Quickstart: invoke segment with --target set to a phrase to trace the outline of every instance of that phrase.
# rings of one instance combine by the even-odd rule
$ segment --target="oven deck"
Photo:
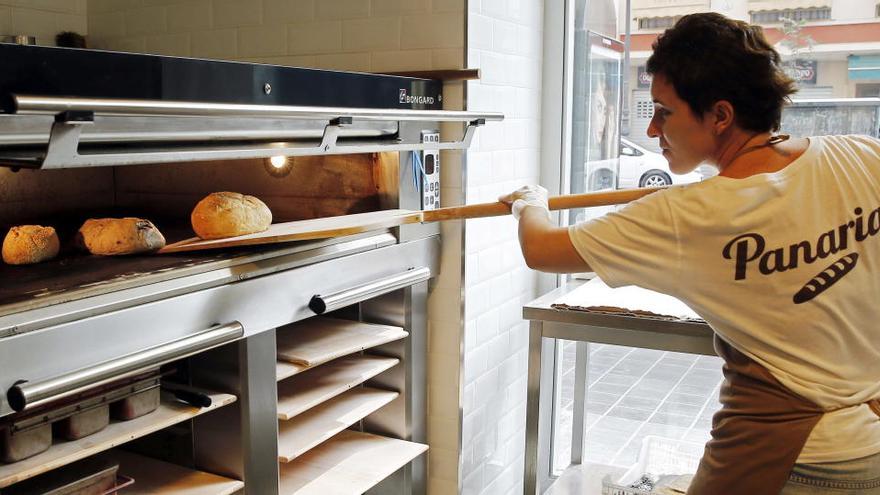
[[[53,260],[32,265],[18,266],[0,263],[0,309],[0,317],[25,310],[35,309],[84,298],[224,268],[229,268],[258,261],[316,249],[353,240],[377,235],[373,232],[368,234],[315,241],[303,241],[267,246],[255,246],[208,251],[171,254],[151,254],[113,257],[109,256],[97,256],[80,253],[69,253]],[[192,236],[180,229],[181,235],[167,235],[169,243]]]

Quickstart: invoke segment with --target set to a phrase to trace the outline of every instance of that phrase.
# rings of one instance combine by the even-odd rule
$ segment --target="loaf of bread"
[[[79,228],[78,239],[79,244],[93,254],[100,255],[125,255],[153,251],[165,246],[165,238],[156,227],[148,220],[137,218],[106,218],[102,219],[89,219]]]
[[[51,259],[58,255],[60,246],[59,238],[54,228],[35,225],[24,225],[11,228],[4,239],[2,247],[2,258],[7,264],[18,265],[37,263]]]
[[[201,239],[217,239],[265,231],[271,224],[273,215],[265,203],[255,197],[232,192],[217,192],[209,195],[200,201],[195,207],[191,215],[192,228]]]

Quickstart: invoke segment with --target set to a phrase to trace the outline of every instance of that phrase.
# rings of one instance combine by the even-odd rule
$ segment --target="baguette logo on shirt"
[[[722,250],[723,259],[734,260],[734,280],[745,280],[753,262],[762,276],[797,268],[801,265],[809,265],[847,249],[851,239],[857,242],[861,242],[880,233],[880,207],[867,214],[867,221],[860,206],[854,209],[855,217],[833,229],[823,233],[812,243],[806,240],[783,247],[767,248],[765,239],[762,235],[753,232],[740,235],[728,242]],[[850,253],[838,259],[807,282],[793,297],[793,303],[800,304],[809,301],[837,282],[854,268],[858,261],[858,253]]]

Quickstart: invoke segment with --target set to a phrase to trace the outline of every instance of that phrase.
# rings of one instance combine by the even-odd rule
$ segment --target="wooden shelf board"
[[[0,488],[4,487],[111,448],[229,404],[237,400],[234,395],[219,393],[209,393],[213,401],[212,406],[205,408],[198,408],[179,402],[163,392],[163,400],[158,409],[146,415],[127,421],[114,421],[104,429],[96,433],[78,440],[70,441],[57,441],[45,452],[12,464],[0,465]]]
[[[297,323],[277,332],[278,360],[312,367],[346,355],[352,354],[363,350],[407,337],[409,333],[398,327],[366,323],[355,321],[321,317],[314,317]]]
[[[364,355],[362,356],[347,356],[309,370],[301,374],[294,379],[278,383],[278,419],[287,420],[360,384],[397,364],[400,359],[384,357]]]
[[[344,430],[332,438],[293,461],[280,466],[280,493],[284,495],[357,495],[365,492],[428,449],[426,445],[348,430]]]
[[[134,479],[135,483],[119,492],[124,495],[147,495],[163,493],[172,493],[176,495],[232,495],[244,487],[244,482],[191,469],[140,455],[119,450],[112,450],[107,454],[120,462],[119,473]]]
[[[396,392],[365,387],[361,387],[349,390],[303,413],[289,421],[282,421],[279,426],[279,461],[286,463],[291,461],[392,401],[400,394]]]
[[[310,369],[310,367],[302,365],[290,363],[282,361],[277,361],[276,366],[276,381],[280,381]]]

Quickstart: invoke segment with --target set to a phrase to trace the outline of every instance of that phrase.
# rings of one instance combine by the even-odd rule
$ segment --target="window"
[[[770,24],[782,22],[782,19],[788,19],[796,21],[810,21],[829,20],[831,17],[831,11],[830,7],[818,7],[814,8],[790,9],[773,10],[750,12],[751,23],[758,24]]]
[[[620,154],[626,156],[642,156],[643,154],[642,152],[635,148],[622,143],[620,147]]]
[[[869,97],[880,98],[880,83],[870,83],[866,84],[856,84],[856,98],[867,98]]]
[[[671,27],[679,20],[681,16],[676,16],[672,17],[654,17],[638,18],[638,25],[639,29],[666,29]]]

